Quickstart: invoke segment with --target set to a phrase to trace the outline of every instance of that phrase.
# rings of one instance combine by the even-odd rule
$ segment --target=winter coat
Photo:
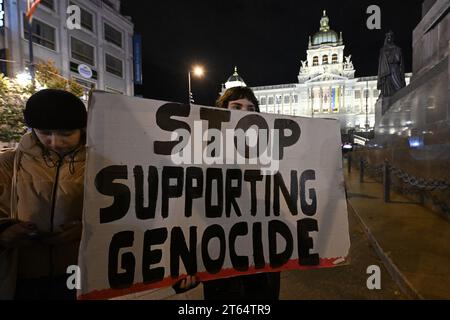
[[[2,229],[2,224],[9,223],[12,216],[16,216],[18,220],[35,223],[40,232],[56,232],[61,231],[60,226],[75,221],[81,221],[82,214],[85,161],[86,149],[83,145],[61,159],[57,153],[45,149],[38,141],[34,134],[30,133],[22,137],[17,150],[0,153],[0,233]],[[17,278],[22,279],[31,279],[64,275],[68,266],[77,264],[79,242],[50,246],[37,243],[32,246],[18,249]],[[12,178],[16,170],[16,179]],[[11,212],[15,210],[16,215]]]

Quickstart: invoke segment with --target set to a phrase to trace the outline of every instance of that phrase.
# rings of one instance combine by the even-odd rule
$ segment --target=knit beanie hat
[[[87,126],[87,114],[85,105],[80,99],[70,92],[54,89],[44,89],[32,95],[27,102],[24,112],[24,118],[27,126],[34,129],[55,130],[72,130],[84,128]]]

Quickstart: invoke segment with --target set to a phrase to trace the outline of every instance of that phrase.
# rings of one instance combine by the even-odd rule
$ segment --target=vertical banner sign
[[[336,110],[336,88],[331,88],[331,110],[334,111]]]
[[[341,153],[340,126],[338,120],[301,118],[178,104],[99,92],[94,92],[90,101],[87,134],[88,155],[85,184],[82,243],[80,247],[81,287],[78,299],[106,299],[149,290],[162,291],[187,275],[195,275],[202,281],[263,272],[275,272],[294,269],[328,268],[346,264],[350,245]]]
[[[5,25],[5,13],[4,0],[0,0],[0,32],[4,32],[2,30]]]
[[[134,83],[140,85],[142,85],[143,81],[142,66],[142,39],[141,35],[134,35],[133,38],[133,50],[134,72]]]

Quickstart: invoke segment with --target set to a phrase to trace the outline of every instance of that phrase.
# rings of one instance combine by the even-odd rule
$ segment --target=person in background
[[[208,281],[203,283],[204,300],[225,300],[229,299],[240,300],[250,299],[257,300],[278,300],[280,288],[280,272],[274,272],[272,273],[262,273]],[[254,112],[259,112],[259,104],[252,90],[247,87],[234,87],[225,91],[223,95],[216,101],[216,107],[234,110],[238,110]]]
[[[54,299],[69,300],[76,299],[76,290],[69,290],[66,283],[69,276],[66,272],[69,265],[77,265],[78,251],[81,235],[85,162],[87,113],[84,103],[73,94],[62,90],[46,89],[33,94],[27,102],[24,112],[24,121],[31,131],[23,136],[16,150],[0,153],[0,256],[15,260],[5,272],[0,273],[0,299]]]

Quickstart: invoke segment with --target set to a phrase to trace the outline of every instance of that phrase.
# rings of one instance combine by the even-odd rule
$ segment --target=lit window
[[[123,76],[123,66],[122,61],[108,54],[105,54],[106,66],[106,71],[110,73],[118,76],[121,77]]]
[[[55,28],[52,27],[36,19],[33,19],[32,26],[33,42],[48,48],[52,50],[56,50],[55,35]],[[27,40],[29,37],[29,32],[27,24],[27,19],[28,18],[24,17],[24,35]]]
[[[316,55],[313,59],[313,66],[318,66],[319,64],[319,59]]]
[[[81,15],[81,26],[85,29],[89,30],[90,31],[94,31],[94,19],[92,14],[79,6],[76,4],[72,2],[70,2],[71,5],[75,5],[79,7],[80,7]]]
[[[338,55],[337,54],[333,54],[332,59],[332,64],[337,64],[338,62]]]
[[[109,24],[105,23],[104,26],[104,32],[105,40],[118,46],[118,47],[122,47],[122,33],[111,26]]]
[[[84,42],[73,37],[71,39],[71,52],[72,58],[73,58],[91,65],[94,66],[95,64],[94,47]]]
[[[40,4],[41,4],[46,7],[52,10],[53,12],[54,10],[54,0],[41,0]]]

